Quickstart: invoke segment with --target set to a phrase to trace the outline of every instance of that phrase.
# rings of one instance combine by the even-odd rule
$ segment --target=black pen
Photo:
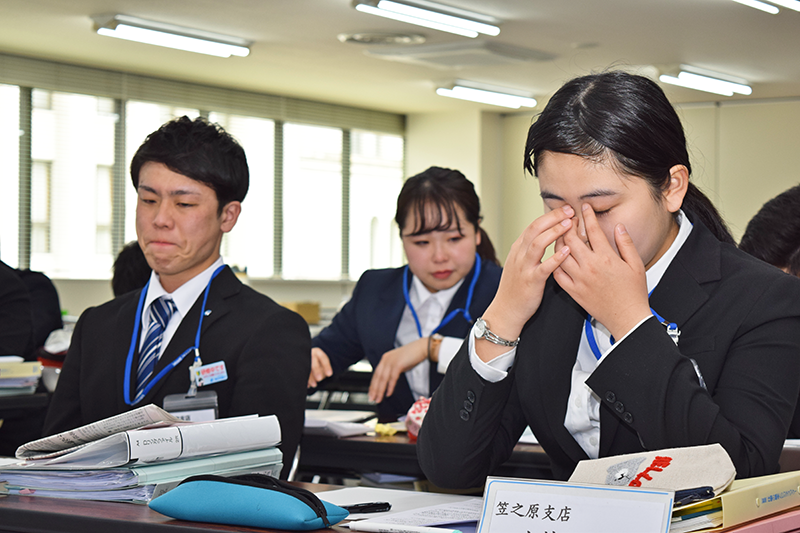
[[[361,513],[383,512],[391,510],[391,504],[387,502],[368,502],[364,503],[361,503],[349,505],[341,505],[339,506],[352,514]]]

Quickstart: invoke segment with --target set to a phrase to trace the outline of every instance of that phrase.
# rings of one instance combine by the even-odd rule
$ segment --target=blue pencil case
[[[186,478],[174,489],[150,501],[149,508],[170,517],[182,520],[242,526],[302,531],[329,527],[348,517],[348,510],[320,500],[314,493],[269,476],[260,474],[248,474],[239,476],[226,477],[211,475],[202,475]]]

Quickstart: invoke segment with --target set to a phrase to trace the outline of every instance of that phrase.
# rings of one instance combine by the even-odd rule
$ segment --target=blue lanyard
[[[462,313],[466,321],[471,324],[472,320],[469,310],[472,300],[475,286],[477,282],[481,268],[481,259],[478,253],[476,253],[476,259],[474,267],[474,273],[469,286],[465,307],[456,309],[449,313],[431,333],[431,335],[436,333],[453,319],[458,313]],[[418,333],[421,339],[423,337],[419,319],[415,310],[410,300],[408,288],[409,284],[408,280],[409,270],[408,264],[404,269],[403,288],[403,292],[406,303],[410,310],[415,321]]]
[[[126,361],[124,381],[124,400],[127,405],[134,405],[140,401],[152,388],[156,383],[162,379],[165,375],[182,362],[186,355],[193,350],[195,351],[195,360],[199,360],[199,345],[203,320],[205,315],[206,305],[211,283],[218,274],[224,269],[226,265],[222,265],[214,271],[204,291],[203,301],[196,333],[194,345],[186,350],[150,380],[140,394],[131,401],[130,396],[130,386],[133,356],[138,342],[140,324],[144,301],[146,296],[149,285],[149,281],[142,290],[139,300],[135,317],[135,324],[130,346]]]
[[[599,360],[602,356],[597,343],[591,323],[592,318],[591,315],[587,314],[584,327],[588,343],[593,354]],[[668,322],[650,307],[651,312],[659,322],[666,326],[668,334],[677,346],[680,333],[677,327],[677,324]],[[615,344],[614,336],[610,337],[611,345]],[[652,290],[648,295],[648,298],[652,294]]]

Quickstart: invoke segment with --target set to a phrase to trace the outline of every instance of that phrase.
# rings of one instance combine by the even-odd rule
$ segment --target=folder
[[[697,532],[713,532],[726,531],[735,526],[766,517],[800,505],[800,470],[740,480],[735,480],[728,489],[714,498],[694,503],[673,510],[673,518],[719,507],[722,513],[722,526],[693,530]]]
[[[37,361],[33,362],[0,362],[0,379],[12,378],[39,377],[42,371],[42,364]]]

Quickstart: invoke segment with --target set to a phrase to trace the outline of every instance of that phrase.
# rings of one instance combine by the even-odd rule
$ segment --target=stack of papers
[[[185,477],[201,474],[234,475],[255,472],[278,476],[282,467],[282,455],[277,446],[280,442],[280,427],[274,415],[263,417],[251,416],[196,423],[183,422],[153,404],[69,431],[25,444],[18,449],[16,455],[20,462],[0,467],[0,482],[6,482],[6,492],[13,494],[145,503],[175,486]]]
[[[64,470],[43,470],[17,465],[0,469],[0,481],[6,484],[5,490],[10,494],[89,500],[120,501],[136,503],[145,503],[175,487],[184,479],[192,475],[208,474],[229,476],[252,473],[260,473],[278,477],[282,468],[282,453],[276,447],[267,449],[150,465],[136,466],[128,468]]]
[[[2,356],[0,359],[0,396],[20,395],[27,394],[33,394],[35,391],[42,373],[42,365],[38,362],[24,361],[22,357],[14,356]]]

